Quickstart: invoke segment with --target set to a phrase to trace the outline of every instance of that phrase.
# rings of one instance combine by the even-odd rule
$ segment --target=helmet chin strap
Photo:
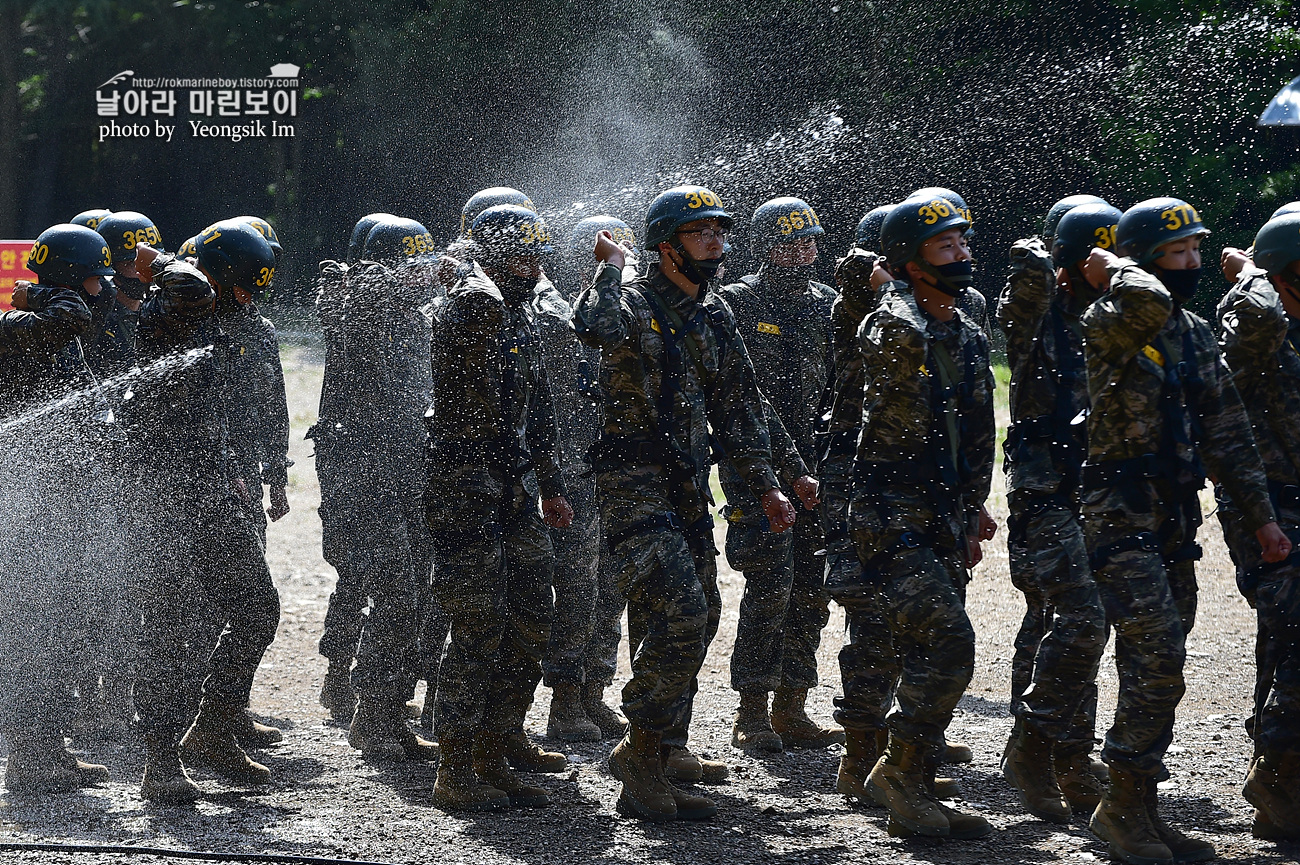
[[[703,289],[711,278],[715,275],[726,257],[725,252],[720,258],[707,260],[714,266],[710,267],[705,266],[706,273],[697,265],[702,264],[688,254],[680,243],[673,243],[671,248],[681,260],[681,264],[677,265],[678,269],[686,278],[699,287]]]
[[[938,268],[921,258],[916,258],[915,262],[922,271],[933,278],[936,282],[936,288],[944,294],[954,298],[961,296],[965,288],[948,279]]]

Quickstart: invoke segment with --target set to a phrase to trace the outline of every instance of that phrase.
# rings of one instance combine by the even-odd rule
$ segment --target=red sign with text
[[[27,255],[35,242],[31,240],[0,240],[0,309],[11,309],[11,296],[17,280],[38,281],[37,276],[26,268]]]

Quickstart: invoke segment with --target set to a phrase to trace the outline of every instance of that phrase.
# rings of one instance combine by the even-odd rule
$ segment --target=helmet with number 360
[[[1154,263],[1159,256],[1156,249],[1164,244],[1192,237],[1202,237],[1210,234],[1196,209],[1185,201],[1170,196],[1145,200],[1134,205],[1124,212],[1117,226],[1117,241],[1120,254],[1130,257],[1138,264],[1143,266]]]
[[[785,196],[772,199],[760,205],[754,212],[751,224],[751,236],[755,252],[763,256],[774,246],[781,243],[807,237],[817,237],[825,233],[818,217],[809,204],[796,197]]]
[[[725,209],[717,195],[706,187],[695,185],[682,185],[662,192],[652,201],[647,211],[645,241],[647,251],[656,250],[660,243],[672,243],[674,235],[682,225],[701,219],[718,219],[724,229],[729,229],[732,224],[732,217]]]
[[[274,253],[269,244],[258,230],[242,220],[224,220],[208,227],[198,235],[196,244],[198,264],[217,284],[219,288],[243,290],[251,297],[269,286],[274,275],[276,262]],[[237,290],[234,295],[239,298],[241,294]]]
[[[26,266],[38,276],[43,285],[79,288],[85,280],[91,277],[112,275],[110,253],[104,238],[88,227],[66,223],[52,226],[39,234],[28,255]]]
[[[108,244],[114,265],[136,259],[136,247],[143,243],[161,249],[162,245],[161,235],[153,221],[141,213],[132,211],[117,211],[102,219],[96,229]]]
[[[1114,252],[1116,245],[1116,227],[1123,213],[1119,209],[1100,199],[1096,202],[1077,205],[1065,212],[1054,227],[1054,239],[1051,249],[1052,262],[1059,267],[1068,267],[1088,257],[1094,247]]]
[[[488,208],[479,214],[472,223],[470,235],[483,251],[483,257],[488,260],[502,261],[514,256],[539,256],[551,254],[554,250],[546,223],[536,212],[521,206],[512,204],[503,204]]]
[[[635,248],[636,242],[635,234],[629,225],[619,218],[608,215],[599,215],[585,218],[576,223],[569,233],[568,250],[569,257],[573,260],[589,261],[595,246],[597,234],[601,231],[609,231],[615,242]]]
[[[379,262],[387,265],[402,264],[435,264],[438,256],[431,233],[417,220],[395,217],[378,221],[371,229],[365,241],[361,257],[367,260]]]
[[[919,257],[922,244],[927,240],[952,229],[968,230],[971,224],[957,206],[940,196],[912,197],[896,205],[885,218],[881,228],[880,239],[882,251],[891,266],[899,267]]]

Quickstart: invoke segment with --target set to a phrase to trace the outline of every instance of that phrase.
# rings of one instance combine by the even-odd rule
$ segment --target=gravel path
[[[293,349],[285,359],[294,431],[289,495],[294,512],[270,530],[268,559],[284,604],[279,634],[258,674],[252,706],[286,731],[285,743],[261,753],[276,778],[270,788],[254,791],[229,788],[210,776],[196,775],[207,795],[192,808],[159,808],[137,798],[142,756],[136,748],[83,742],[92,758],[108,763],[115,779],[107,787],[46,799],[25,799],[0,793],[0,841],[122,844],[234,852],[334,857],[396,863],[453,862],[893,863],[1084,862],[1106,859],[1106,850],[1080,822],[1061,828],[1023,815],[996,765],[1010,727],[1007,700],[1012,642],[1024,605],[1009,581],[1005,548],[994,542],[969,589],[969,612],[978,632],[977,671],[949,735],[974,747],[975,763],[953,769],[967,792],[961,806],[981,811],[997,828],[990,838],[972,842],[891,839],[885,833],[884,811],[849,805],[833,791],[839,748],[751,759],[728,745],[735,695],[729,688],[728,660],[743,581],[722,562],[723,621],[704,668],[692,732],[692,747],[732,765],[732,782],[706,790],[720,805],[713,821],[652,826],[619,818],[613,811],[618,786],[600,768],[611,744],[567,746],[572,768],[564,775],[536,777],[555,799],[551,808],[475,817],[449,816],[431,806],[432,766],[368,766],[346,745],[344,728],[329,722],[316,700],[325,665],[315,648],[335,573],[321,558],[316,482],[304,430],[314,419],[322,369],[302,349]],[[1300,846],[1257,841],[1249,836],[1251,810],[1239,794],[1250,752],[1241,721],[1249,711],[1253,674],[1254,616],[1237,594],[1216,521],[1210,517],[1202,536],[1200,619],[1189,643],[1188,684],[1169,761],[1173,779],[1162,785],[1162,800],[1175,823],[1215,842],[1225,862],[1296,863]],[[820,659],[822,683],[810,696],[810,711],[827,720],[836,688],[843,616],[836,607],[823,637]],[[169,857],[0,851],[2,863],[169,862]],[[1101,730],[1109,724],[1116,689],[1113,656],[1108,650],[1101,672]],[[543,736],[550,692],[540,688],[528,727],[535,737]],[[997,489],[991,510],[1003,522],[1005,498]],[[629,674],[624,650],[618,687]]]

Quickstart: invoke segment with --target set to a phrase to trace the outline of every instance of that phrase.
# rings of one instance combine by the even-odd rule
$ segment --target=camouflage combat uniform
[[[891,283],[882,288],[879,305],[858,329],[865,385],[862,430],[855,459],[850,529],[863,568],[880,579],[900,670],[896,706],[887,717],[890,734],[932,756],[943,752],[945,731],[974,669],[974,632],[963,606],[967,577],[965,539],[978,531],[979,511],[990,490],[995,430],[988,342],[982,331],[958,310],[950,322],[938,322],[919,308],[907,284]]]
[[[875,254],[854,249],[836,269],[841,292],[832,305],[831,316],[834,379],[822,409],[823,440],[818,455],[820,511],[826,546],[825,574],[828,594],[846,610],[846,635],[838,656],[843,694],[835,698],[835,720],[847,730],[868,733],[882,730],[899,671],[880,581],[865,574],[849,532],[854,457],[862,424],[864,387],[863,354],[858,345],[858,331],[864,319],[876,308],[877,296],[869,282]]]
[[[1300,550],[1300,322],[1287,316],[1274,285],[1260,269],[1248,268],[1218,306],[1222,350],[1248,414],[1268,479],[1269,491],[1280,526]],[[1259,546],[1242,513],[1220,488],[1218,513],[1237,571],[1238,586],[1258,615],[1257,670],[1254,716],[1249,726],[1258,753],[1265,750],[1290,757],[1300,755],[1300,607],[1300,555],[1295,552],[1282,564],[1263,564]]]
[[[1009,507],[1008,546],[1013,582],[1026,596],[1027,612],[1017,637],[1013,673],[1012,712],[1022,722],[1056,743],[1057,757],[1092,751],[1097,697],[1096,676],[1106,636],[1105,615],[1089,563],[1078,508],[1078,485],[1086,445],[1083,419],[1087,398],[1079,299],[1057,290],[1050,257],[1039,239],[1016,242],[1011,251],[1012,273],[998,303],[997,318],[1007,338],[1007,356],[1011,371],[1010,394],[1011,427],[1004,445]]]
[[[818,514],[800,509],[792,531],[772,534],[760,506],[729,461],[723,460],[718,469],[727,504],[723,511],[728,521],[726,552],[729,564],[744,574],[745,582],[731,664],[732,688],[738,691],[773,691],[779,688],[807,689],[817,686],[817,648],[829,615],[823,559],[815,554],[825,546]],[[829,286],[809,280],[807,268],[766,268],[720,290],[735,315],[737,328],[747,345],[760,388],[780,421],[769,423],[769,429],[782,422],[794,446],[778,454],[776,434],[771,436],[775,466],[784,493],[794,503],[793,480],[811,473],[805,464],[814,458],[813,425],[818,400],[826,385],[831,365],[830,308],[837,294]]]
[[[570,323],[573,307],[551,280],[543,278],[538,285],[531,303],[541,341],[541,350],[550,382],[559,439],[558,459],[574,515],[571,527],[550,530],[555,550],[555,611],[549,644],[542,664],[546,686],[592,681],[608,686],[616,669],[617,644],[621,636],[622,597],[611,584],[607,557],[601,556],[600,523],[595,497],[595,482],[586,463],[586,454],[600,434],[599,407],[601,400],[598,387],[599,351],[579,344]]]
[[[182,624],[187,604],[184,577],[193,576],[226,626],[212,650],[202,690],[204,698],[226,706],[246,707],[258,665],[279,624],[279,598],[267,567],[261,538],[234,486],[239,474],[230,449],[228,410],[236,398],[232,393],[245,384],[235,374],[238,345],[223,331],[211,309],[212,288],[197,268],[162,254],[151,263],[155,288],[142,308],[138,333],[141,358],[147,361],[186,352],[201,353],[157,385],[139,392],[129,404],[129,431],[140,454],[147,487],[159,491],[142,517],[143,631],[135,699],[145,737],[171,748],[192,719],[181,684],[186,642],[196,639]]]
[[[431,474],[424,504],[435,549],[434,594],[451,622],[451,640],[444,659],[437,694],[436,727],[438,738],[471,739],[481,731],[506,735],[520,731],[541,674],[541,659],[549,638],[552,615],[553,547],[538,509],[538,495],[547,500],[566,493],[556,457],[556,432],[548,381],[535,324],[525,298],[507,299],[476,263],[450,290],[441,308],[432,358],[434,400]]]
[[[605,264],[598,272],[594,284],[578,295],[573,322],[580,340],[601,350],[601,386],[605,395],[603,436],[592,452],[603,529],[620,585],[627,596],[633,677],[623,691],[623,712],[636,728],[662,733],[664,745],[685,747],[697,675],[720,617],[708,479],[710,431],[756,498],[777,487],[753,369],[729,308],[717,295],[705,292],[703,304],[683,293],[658,270],[623,285],[620,268]]]
[[[1108,622],[1115,629],[1119,692],[1115,720],[1106,737],[1103,758],[1113,769],[1141,778],[1165,777],[1163,756],[1172,738],[1175,710],[1184,692],[1185,639],[1194,624],[1197,595],[1194,563],[1201,553],[1194,536],[1202,518],[1197,495],[1208,469],[1242,510],[1244,527],[1252,532],[1273,520],[1264,473],[1243,406],[1207,322],[1176,305],[1161,281],[1125,258],[1110,266],[1111,290],[1082,314],[1089,387],[1088,460],[1084,468],[1082,508],[1086,540]]]

